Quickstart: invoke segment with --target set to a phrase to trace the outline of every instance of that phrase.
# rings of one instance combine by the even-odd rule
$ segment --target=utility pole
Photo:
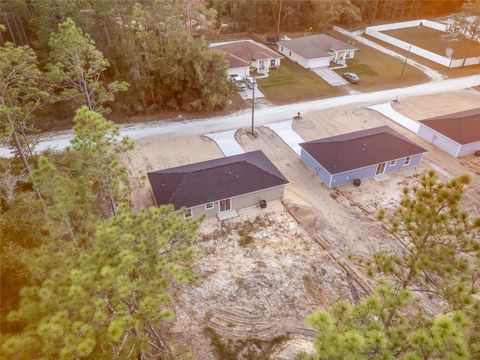
[[[254,124],[254,117],[255,99],[255,93],[256,81],[255,74],[256,76],[256,72],[254,69],[252,76],[253,80],[252,93],[252,114],[251,129],[251,133],[253,137],[255,137]]]
[[[401,73],[401,77],[403,77],[404,70],[407,62],[408,60],[408,54],[409,54],[411,49],[411,45],[409,45],[408,50],[407,56],[405,57],[405,61],[404,61]]]

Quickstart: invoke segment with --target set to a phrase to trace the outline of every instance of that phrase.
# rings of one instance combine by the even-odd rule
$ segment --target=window
[[[281,52],[283,52],[283,48],[284,49],[282,45],[281,47]]]
[[[213,203],[209,203],[205,204],[205,208],[206,210],[214,208],[214,203],[212,202]]]
[[[293,55],[292,54],[291,50],[290,52],[289,50],[289,56]]]
[[[185,209],[184,216],[183,214],[185,220],[186,219],[193,217],[192,216],[192,208],[187,208],[189,209]]]
[[[393,161],[390,161],[389,165],[391,166],[395,166],[397,162],[396,160],[391,160]]]
[[[405,158],[403,166],[407,166],[409,165],[411,161],[411,157],[409,156]]]
[[[276,65],[276,60],[275,59],[271,59],[270,62],[270,66],[273,67]]]

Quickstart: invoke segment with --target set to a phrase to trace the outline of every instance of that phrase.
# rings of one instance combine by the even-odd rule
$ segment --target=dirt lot
[[[195,350],[195,359],[225,359],[212,344],[206,328],[213,329],[228,350],[237,354],[252,351],[272,359],[292,359],[297,351],[309,349],[312,332],[304,323],[304,316],[317,307],[326,307],[341,299],[356,303],[368,290],[369,284],[356,266],[346,260],[348,254],[365,255],[377,249],[381,245],[394,245],[392,240],[374,218],[379,207],[390,209],[398,202],[401,186],[414,183],[421,172],[433,167],[444,178],[469,172],[474,182],[467,195],[466,207],[473,213],[480,213],[480,159],[470,156],[460,159],[454,159],[381,115],[360,105],[354,105],[305,114],[303,119],[294,123],[294,128],[305,140],[309,140],[387,124],[430,151],[416,169],[390,174],[383,181],[365,180],[359,188],[350,185],[328,190],[303,164],[295,153],[270,129],[262,127],[257,128],[257,137],[253,138],[244,130],[237,131],[236,138],[245,151],[261,149],[291,182],[286,187],[284,206],[279,202],[270,203],[267,211],[251,208],[240,211],[240,217],[227,221],[222,225],[215,219],[210,219],[203,224],[197,244],[199,255],[194,268],[203,280],[197,285],[181,286],[174,288],[176,319],[165,328],[172,339],[180,339]],[[136,150],[125,156],[133,177],[139,179],[146,171],[220,157],[221,153],[213,141],[197,136],[168,137],[158,136],[142,140]],[[404,99],[396,106],[397,110],[415,120],[476,107],[480,105],[480,93],[473,90]],[[134,198],[137,208],[150,202],[150,189],[146,186],[136,191]]]
[[[468,66],[457,68],[448,68],[442,65],[436,63],[425,58],[411,53],[373,37],[364,34],[363,37],[377,43],[382,46],[389,49],[410,59],[414,60],[431,68],[450,78],[460,77],[479,74],[480,72],[480,65]]]
[[[132,151],[126,153],[123,157],[135,186],[132,196],[132,201],[135,209],[141,209],[154,203],[151,193],[150,186],[146,177],[146,172],[202,161],[218,158],[224,156],[214,141],[207,138],[199,136],[192,136],[158,135],[145,138],[136,142],[136,148]]]
[[[424,26],[419,26],[393,30],[384,31],[385,34],[425,49],[443,56],[447,56],[449,55],[448,51],[453,51],[453,58],[460,59],[467,57],[475,57],[480,56],[480,44],[473,42],[462,36],[458,39],[451,38],[447,33],[429,28]]]
[[[282,204],[278,201],[270,203],[267,210],[249,209],[240,212],[240,217],[227,221],[220,228],[217,219],[209,219],[203,224],[198,242],[199,256],[194,268],[203,280],[198,286],[180,287],[176,289],[176,320],[170,330],[170,335],[175,338],[182,337],[195,351],[196,359],[223,359],[212,347],[204,329],[209,326],[224,339],[243,340],[250,339],[242,347],[248,347],[250,343],[271,340],[288,334],[288,338],[282,339],[280,348],[285,349],[285,342],[312,337],[312,331],[304,323],[305,316],[320,305],[327,306],[339,300],[355,301],[363,294],[361,289],[351,281],[344,271],[297,223],[285,210]],[[282,358],[281,349],[270,349],[269,354],[278,354],[269,358]],[[249,244],[241,241],[247,237],[251,237]]]

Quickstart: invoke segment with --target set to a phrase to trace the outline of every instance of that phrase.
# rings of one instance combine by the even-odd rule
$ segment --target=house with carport
[[[426,119],[420,121],[420,126],[417,134],[425,140],[451,155],[455,157],[460,157],[480,151],[480,108],[468,110]]]
[[[328,188],[332,188],[351,183],[359,186],[361,179],[374,177],[394,172],[413,168],[419,164],[426,150],[387,126],[383,126],[340,135],[307,142],[299,144],[301,148],[301,159],[306,165]]]
[[[265,208],[270,201],[283,199],[284,189],[288,181],[261,150],[241,154],[147,173],[157,206],[169,204],[173,205],[175,211],[183,211],[183,217],[188,218],[197,218],[203,214],[209,217],[216,216],[221,220],[237,216],[239,209],[255,206]]]
[[[278,49],[281,54],[305,68],[310,69],[329,67],[331,62],[341,65],[345,65],[347,60],[354,58],[357,47],[339,40],[325,34],[316,34],[278,42]]]
[[[235,75],[243,77],[249,75],[250,69],[254,69],[261,75],[267,76],[271,68],[277,68],[280,66],[280,62],[283,56],[263,44],[250,40],[240,40],[221,43],[211,43],[209,46],[224,52],[229,65],[228,70],[228,75]]]

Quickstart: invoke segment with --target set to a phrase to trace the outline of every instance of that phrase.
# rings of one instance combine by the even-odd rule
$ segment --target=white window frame
[[[404,162],[403,166],[407,166],[410,165],[412,158],[411,156],[407,156],[404,160]]]
[[[389,166],[395,166],[397,164],[397,160],[393,160],[389,162]]]
[[[219,205],[218,204],[219,208],[219,213],[220,213],[232,210],[232,198],[226,198],[218,201]],[[229,209],[225,210],[222,211],[221,208],[221,201],[226,201],[228,200],[229,202]]]
[[[184,219],[188,219],[193,217],[193,212],[192,208],[186,208],[184,213],[183,215]]]
[[[276,66],[276,59],[270,59],[270,63],[269,66],[272,67]]]
[[[205,210],[209,210],[214,208],[214,202],[209,202],[211,203],[206,203],[205,206]]]

